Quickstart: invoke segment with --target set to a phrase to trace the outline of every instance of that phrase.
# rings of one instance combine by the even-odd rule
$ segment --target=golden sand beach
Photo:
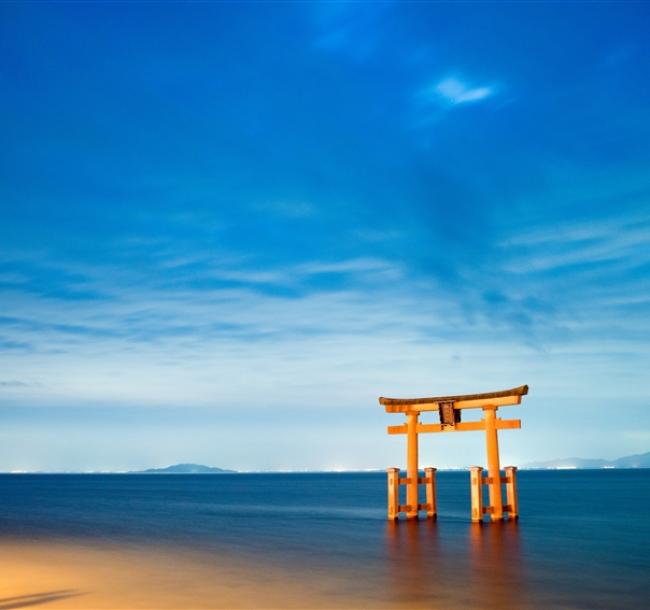
[[[0,610],[34,607],[85,609],[178,608],[279,608],[332,607],[337,601],[327,595],[327,588],[315,582],[301,582],[268,566],[244,564],[229,558],[170,548],[141,548],[126,546],[94,545],[66,542],[14,542],[0,544]]]
[[[395,607],[395,603],[347,590],[344,581],[335,574],[289,572],[267,564],[207,553],[161,546],[140,547],[128,545],[87,544],[76,541],[49,542],[13,540],[0,542],[0,610],[24,608],[110,609],[167,608],[199,609],[216,608],[354,608],[365,607],[382,608]],[[416,607],[401,602],[399,607]]]

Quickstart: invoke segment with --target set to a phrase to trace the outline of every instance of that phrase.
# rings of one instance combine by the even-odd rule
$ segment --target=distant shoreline
[[[363,470],[333,471],[318,470],[308,471],[234,471],[219,473],[155,473],[124,471],[65,472],[47,471],[14,472],[0,471],[0,476],[10,475],[15,476],[37,476],[41,475],[56,476],[136,476],[171,477],[192,476],[211,477],[229,475],[298,475],[321,474],[341,475],[352,474],[374,474],[385,473],[385,469]],[[526,468],[520,467],[519,471],[532,472],[554,472],[577,471],[601,471],[605,470],[616,471],[627,471],[650,470],[650,467],[644,466],[640,467],[586,467]],[[469,468],[440,468],[437,472],[469,472]]]
[[[0,474],[67,474],[78,475],[82,474],[97,475],[111,474],[126,475],[153,475],[157,476],[166,475],[216,475],[239,474],[317,474],[374,473],[385,472],[385,468],[349,470],[334,469],[328,470],[288,470],[240,471],[192,463],[180,463],[162,467],[150,468],[137,471],[12,471],[0,472]],[[650,452],[639,454],[629,455],[613,460],[608,460],[596,458],[565,458],[534,462],[530,462],[518,467],[519,470],[532,471],[578,470],[634,470],[650,468]],[[470,466],[453,468],[438,468],[439,472],[469,471]]]

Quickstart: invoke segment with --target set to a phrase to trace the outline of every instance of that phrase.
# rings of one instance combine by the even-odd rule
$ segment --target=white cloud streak
[[[449,77],[440,81],[432,87],[428,89],[427,93],[429,97],[437,96],[445,101],[456,105],[477,102],[486,99],[494,94],[494,88],[490,86],[486,86],[472,87],[467,83],[455,77]]]
[[[417,98],[421,103],[430,104],[434,104],[440,106],[455,106],[476,103],[487,99],[496,93],[496,88],[492,85],[473,86],[466,81],[457,77],[450,76],[427,86],[417,94]]]

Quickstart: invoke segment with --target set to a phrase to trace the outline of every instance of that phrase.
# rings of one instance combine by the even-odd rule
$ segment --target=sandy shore
[[[141,548],[129,546],[87,545],[76,542],[48,542],[2,541],[0,545],[0,610],[35,607],[80,609],[193,608],[333,608],[389,607],[379,599],[370,600],[342,594],[335,578],[320,574],[309,577],[288,573],[268,565],[219,556],[169,548]]]
[[[313,549],[314,557],[254,553],[252,549],[238,553],[156,543],[150,540],[135,542],[74,538],[29,539],[0,538],[0,610],[24,608],[113,609],[287,609],[393,609],[475,608],[483,610],[538,607],[545,605],[532,602],[521,565],[517,524],[487,527],[470,527],[469,538],[451,546],[443,544],[433,523],[404,523],[387,525],[385,554],[376,562],[352,561],[344,555],[337,561],[322,561],[317,545]]]

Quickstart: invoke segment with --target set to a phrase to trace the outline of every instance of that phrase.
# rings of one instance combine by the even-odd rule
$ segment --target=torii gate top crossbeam
[[[421,398],[391,398],[379,397],[379,403],[384,405],[386,413],[434,411],[439,410],[441,403],[453,403],[453,409],[494,407],[521,404],[521,396],[528,394],[528,386],[524,385],[512,389],[494,392],[478,394]]]

